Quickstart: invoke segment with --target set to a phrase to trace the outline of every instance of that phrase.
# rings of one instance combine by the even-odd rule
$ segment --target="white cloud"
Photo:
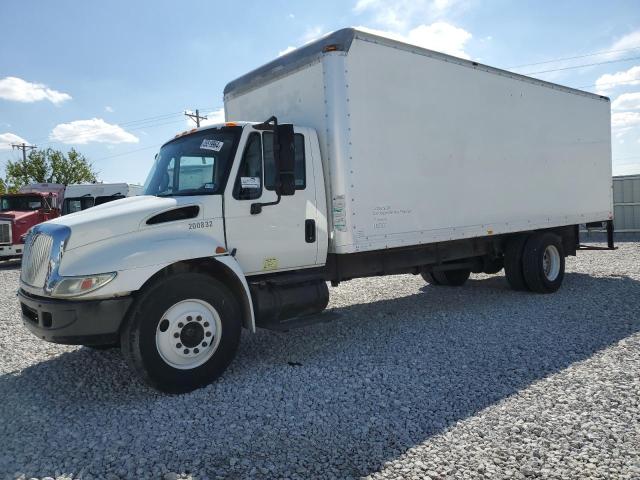
[[[638,30],[626,35],[621,38],[612,44],[609,50],[622,50],[629,49],[640,46],[640,30]],[[625,55],[625,52],[615,52],[610,55],[618,57]]]
[[[114,111],[113,107],[112,107],[108,105],[104,107],[105,111],[111,113],[115,112]]]
[[[604,92],[613,89],[617,84],[632,85],[636,85],[640,84],[640,66],[634,66],[627,70],[618,72],[611,74],[605,74],[599,77],[596,81],[596,86],[598,90]]]
[[[12,144],[19,144],[23,143],[28,144],[26,140],[19,136],[12,133],[7,132],[7,133],[0,134],[0,150],[12,150]]]
[[[323,27],[318,25],[319,26],[313,26],[308,28],[300,38],[301,46],[305,45],[319,39],[328,33],[323,32]],[[278,52],[278,56],[282,56],[296,49],[297,47],[289,45],[285,49]]]
[[[612,103],[612,109],[617,110],[640,110],[640,92],[635,92],[633,93],[625,93],[618,96]]]
[[[140,139],[115,124],[110,124],[99,118],[93,118],[86,120],[79,120],[57,125],[50,134],[49,138],[54,141],[58,141],[67,144],[77,144],[100,143],[116,144],[123,143],[138,143]]]
[[[612,114],[611,119],[612,128],[616,130],[623,129],[640,125],[640,112],[618,112]]]
[[[463,29],[442,21],[438,21],[429,25],[420,25],[410,30],[405,34],[362,27],[357,28],[368,32],[415,45],[421,47],[446,53],[463,58],[469,59],[471,57],[464,50],[466,43],[472,38],[472,34]]]
[[[288,46],[283,50],[278,52],[278,56],[282,56],[287,54],[296,49],[296,47],[292,46]]]
[[[301,39],[303,44],[309,43],[318,39],[323,35],[323,26],[317,25],[308,28],[302,36]]]
[[[372,15],[372,19],[374,23],[381,26],[386,29],[391,29],[395,31],[406,31],[414,24],[416,19],[420,21],[439,19],[464,2],[460,0],[401,0],[393,2],[386,0],[358,0],[354,9],[355,13],[360,14],[368,13]]]
[[[17,77],[8,76],[0,80],[0,98],[8,100],[26,103],[30,103],[43,100],[47,100],[57,105],[72,98],[69,94],[60,92],[49,88],[43,84],[29,82]]]

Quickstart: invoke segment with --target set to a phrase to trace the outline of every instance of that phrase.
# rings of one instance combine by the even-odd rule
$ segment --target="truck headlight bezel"
[[[81,296],[99,289],[111,282],[117,276],[117,272],[104,273],[91,275],[69,276],[59,276],[50,294],[54,297],[65,298]]]

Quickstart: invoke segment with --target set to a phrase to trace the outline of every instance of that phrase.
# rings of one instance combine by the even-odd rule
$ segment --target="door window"
[[[306,187],[306,164],[304,142],[304,136],[301,134],[294,134],[295,163],[295,184],[296,190],[304,190]],[[273,153],[273,133],[269,132],[263,133],[264,143],[265,177],[264,181],[266,190],[275,190],[276,180],[276,172]]]
[[[262,194],[262,143],[260,134],[255,132],[250,134],[249,138],[247,142],[239,168],[234,191],[234,198],[241,200],[251,200],[260,198]]]

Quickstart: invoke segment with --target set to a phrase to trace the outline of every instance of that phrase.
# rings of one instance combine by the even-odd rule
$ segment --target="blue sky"
[[[260,1],[231,2],[197,1],[59,1],[3,0],[0,8],[0,176],[7,160],[19,158],[19,152],[10,150],[7,144],[23,139],[40,147],[76,148],[93,160],[102,181],[143,182],[159,145],[190,124],[180,112],[197,108],[215,118],[222,105],[222,90],[228,81],[326,32],[349,26],[362,26],[433,49],[463,56],[497,67],[506,68],[606,51],[610,53],[539,64],[515,69],[521,73],[557,70],[533,75],[543,79],[606,94],[612,98],[614,174],[640,173],[640,4],[635,0],[600,1],[420,0],[365,0],[308,2]],[[603,62],[610,63],[578,68],[567,67]]]

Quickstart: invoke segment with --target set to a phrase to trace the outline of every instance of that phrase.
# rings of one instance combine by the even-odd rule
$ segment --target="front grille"
[[[11,238],[11,224],[9,223],[0,223],[0,244],[10,244],[12,243]]]
[[[25,245],[22,261],[21,280],[31,286],[40,288],[44,287],[48,272],[53,241],[52,237],[43,233],[35,233],[28,236]]]

